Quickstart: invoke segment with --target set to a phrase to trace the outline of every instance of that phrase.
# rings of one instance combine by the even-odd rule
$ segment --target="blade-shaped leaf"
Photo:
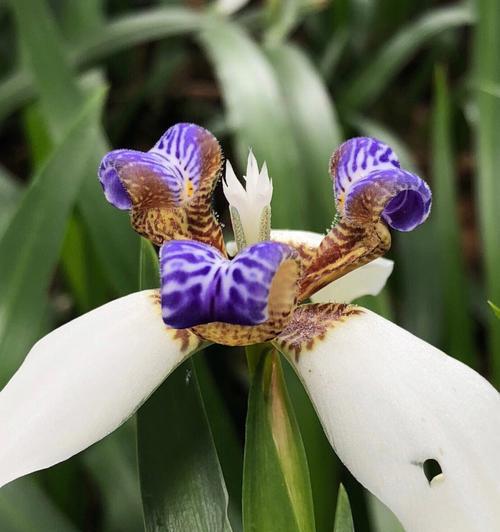
[[[71,523],[50,500],[39,486],[32,479],[22,478],[2,488],[0,492],[0,529],[4,532],[23,532],[46,531],[69,532],[77,532],[76,528]]]
[[[186,361],[170,375],[139,411],[137,417],[139,472],[146,530],[155,532],[175,530],[191,532],[213,530],[230,532],[231,528],[227,513],[228,501],[226,488],[199,388],[195,369],[192,361]],[[158,260],[151,244],[143,238],[141,244],[141,288],[158,286]]]
[[[263,353],[257,366],[251,385],[247,418],[244,466],[243,501],[243,520],[245,532],[272,532],[279,530],[290,532],[311,532],[315,530],[313,506],[307,461],[299,429],[285,385],[279,355],[274,349]]]
[[[0,235],[2,234],[15,210],[15,206],[21,194],[21,187],[14,179],[7,170],[0,166]]]
[[[101,94],[92,99],[60,145],[56,147],[53,155],[35,177],[19,204],[9,225],[0,240],[0,292],[1,296],[0,317],[0,350],[1,379],[4,383],[17,367],[28,348],[36,338],[43,316],[48,288],[63,239],[65,223],[85,175],[87,161],[96,145],[96,126],[103,98]],[[71,169],[71,179],[68,179],[68,169]]]
[[[283,368],[286,383],[297,419],[305,448],[310,475],[314,504],[316,526],[317,532],[331,532],[334,516],[334,507],[333,502],[336,498],[341,465],[325,435],[323,428],[314,408],[302,384],[290,365],[286,364]]]
[[[338,492],[336,511],[335,518],[334,528],[334,532],[354,532],[354,527],[350,504],[348,496],[346,491],[342,484],[340,484]]]
[[[328,171],[328,166],[331,155],[341,141],[342,135],[333,104],[327,91],[315,68],[303,52],[298,48],[288,44],[269,48],[268,56],[278,75],[278,79],[300,153],[302,173],[294,178],[307,182],[308,186],[309,204],[315,207],[308,214],[308,221],[314,223],[311,229],[322,231],[331,224],[335,211],[331,181]]]
[[[58,139],[83,104],[85,97],[69,64],[66,51],[58,29],[45,2],[41,0],[33,4],[28,0],[16,1],[11,4],[16,18],[20,41],[27,51],[27,57],[37,86],[41,96],[41,103],[47,125],[54,139]],[[93,244],[108,280],[118,294],[124,294],[133,291],[136,287],[139,239],[129,227],[126,214],[118,212],[105,201],[96,176],[99,160],[109,150],[103,135],[100,131],[94,149],[87,162],[86,175],[81,191],[79,204]]]
[[[252,148],[260,164],[266,161],[274,185],[273,210],[273,225],[284,227],[305,227],[306,213],[303,199],[307,190],[305,180],[300,179],[300,161],[299,154],[287,112],[274,71],[261,50],[242,28],[225,19],[214,16],[207,16],[200,40],[214,66],[221,88],[227,110],[229,125],[236,135],[240,167],[243,168],[248,155],[248,149]]]
[[[468,25],[474,22],[474,13],[471,5],[464,3],[434,9],[404,27],[382,47],[375,56],[371,56],[367,66],[363,67],[348,84],[342,99],[342,105],[355,109],[369,106],[380,96],[402,66],[412,58],[416,51],[430,40],[448,29]]]
[[[492,302],[491,301],[487,301],[489,305],[496,317],[500,319],[500,307],[499,307]]]
[[[445,311],[442,317],[445,335],[443,345],[446,351],[469,365],[474,365],[474,350],[470,319],[468,309],[467,292],[468,284],[465,273],[460,238],[460,226],[457,210],[457,187],[454,163],[455,157],[452,146],[452,130],[450,96],[448,92],[444,69],[438,68],[435,77],[435,100],[433,116],[433,178],[432,182],[434,211],[432,222],[435,226],[439,249],[438,261],[441,275],[441,287]]]
[[[100,30],[84,36],[69,57],[73,65],[77,67],[88,65],[107,57],[124,49],[135,46],[141,43],[195,31],[200,25],[202,19],[200,13],[185,8],[174,6],[163,6],[137,11],[132,15],[124,15],[113,20]],[[39,92],[30,72],[25,69],[20,69],[11,74],[0,83],[0,119],[13,112],[32,98]]]
[[[399,521],[391,511],[371,493],[368,493],[368,505],[370,517],[373,528],[373,532],[405,532]]]
[[[476,100],[479,114],[477,124],[477,147],[478,175],[476,180],[477,210],[479,218],[484,254],[484,262],[486,274],[486,290],[489,297],[496,302],[500,301],[500,277],[498,273],[500,262],[500,232],[498,228],[498,204],[500,196],[500,181],[498,177],[498,169],[500,165],[500,151],[496,140],[500,125],[500,98],[481,90],[476,91]],[[500,4],[494,0],[481,0],[477,2],[478,14],[478,23],[475,34],[476,74],[479,85],[498,85],[500,81],[500,63],[496,52],[500,45]],[[490,352],[494,383],[500,385],[500,328],[495,316],[491,315],[489,322],[489,332]]]

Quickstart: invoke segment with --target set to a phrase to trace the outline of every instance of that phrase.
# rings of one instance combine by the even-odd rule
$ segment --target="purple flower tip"
[[[262,242],[246,248],[231,261],[227,260],[215,248],[199,242],[186,240],[182,241],[174,240],[163,245],[160,250],[161,298],[163,320],[168,326],[178,329],[214,322],[221,322],[240,325],[256,325],[267,321],[270,290],[273,279],[284,261],[296,256],[296,252],[289,246],[275,242]]]
[[[331,172],[334,182],[334,189],[338,211],[346,217],[363,224],[380,217],[391,227],[400,231],[411,231],[426,220],[430,212],[432,200],[432,194],[426,182],[419,177],[401,168],[398,158],[388,145],[376,139],[367,137],[359,137],[348,140],[337,149],[331,160]]]

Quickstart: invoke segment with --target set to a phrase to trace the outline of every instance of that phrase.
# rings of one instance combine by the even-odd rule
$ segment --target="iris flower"
[[[476,372],[373,312],[348,303],[357,296],[380,291],[393,265],[380,257],[390,248],[390,230],[411,231],[428,218],[432,195],[425,181],[401,167],[391,147],[373,138],[353,138],[336,149],[329,163],[338,217],[327,235],[270,229],[272,185],[265,166],[260,170],[251,153],[243,187],[227,162],[224,190],[229,202],[235,237],[234,258],[229,259],[219,223],[211,208],[211,196],[222,171],[223,155],[214,135],[194,124],[178,124],[170,128],[150,151],[116,150],[105,155],[98,173],[107,200],[117,208],[130,212],[132,227],[159,247],[161,290],[146,290],[117,299],[58,328],[36,343],[15,375],[0,393],[0,486],[29,473],[61,462],[96,442],[120,426],[182,361],[211,342],[238,347],[269,341],[290,361],[310,396],[332,447],[354,476],[393,511],[408,531],[494,531],[500,527],[500,401],[498,392]],[[426,473],[426,464],[433,462],[441,472],[432,479]]]

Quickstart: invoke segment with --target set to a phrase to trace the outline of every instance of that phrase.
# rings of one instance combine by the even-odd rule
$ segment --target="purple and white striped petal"
[[[208,245],[193,241],[170,241],[162,246],[160,252],[162,316],[165,323],[174,328],[186,328],[214,322],[220,322],[237,325],[257,325],[265,322],[269,316],[269,296],[273,280],[283,264],[296,256],[295,250],[287,245],[271,242],[262,242],[247,248],[231,261],[227,260],[219,251]]]
[[[53,331],[35,344],[16,373],[0,393],[0,486],[22,476],[65,460],[101,439],[121,425],[139,407],[174,368],[202,345],[200,339],[190,331],[169,329],[162,321],[158,290],[147,290],[120,298],[83,315]]]
[[[427,184],[419,177],[401,168],[397,157],[389,146],[376,139],[365,137],[357,137],[349,140],[341,145],[332,156],[330,167],[338,211],[348,220],[359,225],[375,221],[381,217],[391,227],[400,231],[411,231],[426,220],[430,212],[431,204],[431,193]]]
[[[181,202],[182,179],[180,174],[174,166],[167,164],[165,160],[156,154],[132,150],[119,149],[110,152],[102,159],[98,174],[106,199],[113,205],[122,210],[129,210],[133,207],[140,209],[173,206],[177,205]]]
[[[179,206],[188,202],[198,193],[205,195],[211,193],[218,178],[222,160],[222,156],[218,142],[210,132],[194,124],[180,123],[169,128],[152,149],[147,153],[131,150],[115,150],[107,154],[102,160],[98,174],[107,200],[119,209],[127,210],[133,207],[140,209],[159,207]]]

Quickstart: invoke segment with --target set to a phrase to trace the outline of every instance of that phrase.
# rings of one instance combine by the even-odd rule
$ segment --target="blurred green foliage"
[[[476,368],[495,383],[500,384],[500,326],[485,300],[500,301],[500,235],[498,220],[500,151],[496,143],[500,124],[500,4],[495,0],[468,2],[368,0],[157,1],[119,0],[2,0],[0,10],[0,383],[6,383],[34,341],[45,331],[110,299],[137,289],[141,263],[142,283],[154,284],[154,274],[147,269],[147,250],[140,254],[140,239],[130,230],[127,216],[112,209],[103,199],[95,174],[100,159],[111,146],[147,149],[172,123],[191,120],[212,130],[241,174],[250,145],[260,162],[266,159],[274,185],[273,226],[324,231],[335,214],[327,169],[329,155],[344,138],[360,134],[374,135],[392,144],[406,164],[428,179],[434,192],[434,210],[427,224],[412,234],[397,235],[391,256],[396,262],[395,273],[383,295],[363,302]],[[250,386],[242,351],[214,347],[197,356],[166,387],[161,387],[139,417],[140,487],[137,466],[134,421],[69,462],[15,482],[0,491],[0,531],[127,531],[172,529],[207,530],[207,522],[220,522],[225,530],[242,528],[241,502],[243,485],[248,509],[259,502],[250,462],[263,463],[263,455],[247,453],[245,478],[242,467],[247,396]],[[342,487],[334,513],[340,480],[349,492],[356,530],[380,532],[399,528],[383,507],[373,502],[335,458],[299,382],[285,364],[283,392],[297,443],[305,486],[310,475],[310,492],[301,494],[305,518],[294,521],[297,530],[308,530],[313,521],[319,532],[351,529],[349,502]],[[266,440],[273,428],[254,405],[264,400],[255,383],[248,420],[256,423],[252,438]],[[162,408],[189,373],[191,392],[184,385],[184,412]],[[186,438],[194,432],[201,447],[180,444],[167,436],[173,423]],[[223,224],[230,224],[219,189],[214,198]],[[262,519],[272,520],[272,508],[263,508]],[[141,495],[148,495],[143,521]],[[177,484],[165,485],[169,478],[180,478]],[[99,107],[107,89],[104,111]],[[154,464],[162,464],[156,479]]]

